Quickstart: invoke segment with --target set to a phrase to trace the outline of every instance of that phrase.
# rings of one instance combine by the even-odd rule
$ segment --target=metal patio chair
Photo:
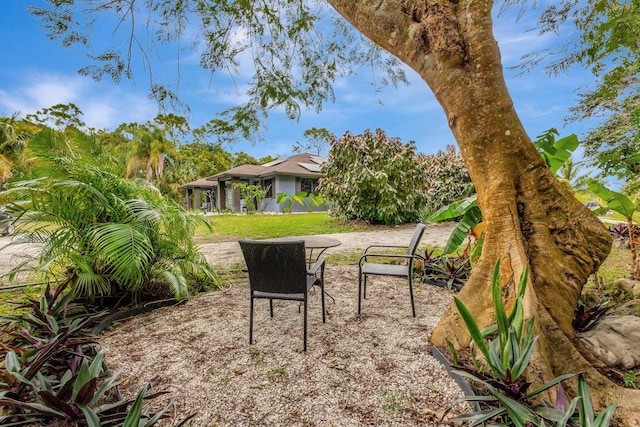
[[[367,283],[367,276],[371,275],[401,277],[408,280],[413,318],[416,316],[413,292],[412,275],[414,260],[417,256],[415,252],[427,226],[420,223],[416,227],[408,246],[386,245],[372,245],[366,248],[364,255],[360,258],[359,264],[358,314],[361,314],[361,299],[366,299]],[[379,262],[372,262],[369,260],[378,261],[391,258],[402,259],[406,261],[403,265],[387,264]],[[406,253],[392,253],[377,251],[380,249],[384,250],[393,249],[406,249]],[[376,252],[368,252],[371,250],[376,250]]]

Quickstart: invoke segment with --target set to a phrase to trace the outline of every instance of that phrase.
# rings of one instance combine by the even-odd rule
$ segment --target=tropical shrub
[[[453,253],[461,246],[464,241],[482,221],[482,214],[477,203],[477,196],[474,195],[469,197],[449,204],[443,207],[424,220],[426,222],[436,222],[454,220],[458,221],[448,240],[441,254],[445,255]],[[476,240],[481,239],[481,232],[475,236]],[[470,250],[469,246],[465,252]]]
[[[285,207],[284,207],[283,211],[288,213],[292,213],[293,207],[294,202],[302,206],[304,206],[307,193],[301,191],[294,195],[283,192],[280,192],[277,194],[276,203],[280,204],[281,203],[285,203]]]
[[[306,197],[305,204],[306,207],[308,212],[312,212],[314,207],[320,207],[324,205],[325,205],[325,199],[321,195],[312,193],[308,193]]]
[[[329,214],[342,219],[361,219],[372,223],[395,224],[419,221],[427,199],[424,187],[425,168],[417,161],[415,153],[415,143],[404,144],[397,138],[389,138],[378,128],[374,134],[368,130],[361,135],[351,135],[347,133],[338,140],[334,141],[327,161],[322,168],[323,176],[319,185],[319,192],[330,204]]]
[[[549,168],[553,173],[557,173],[570,158],[572,153],[579,147],[579,141],[575,133],[559,139],[555,138],[560,134],[555,128],[551,128],[538,135],[535,141],[533,142],[536,148],[543,158]]]
[[[489,421],[492,425],[515,426],[544,426],[548,425],[565,426],[608,426],[615,410],[616,406],[611,406],[596,417],[588,387],[584,378],[580,375],[578,381],[578,395],[568,404],[560,382],[576,375],[566,374],[555,378],[532,391],[528,391],[532,383],[524,375],[531,359],[537,339],[533,334],[534,318],[525,321],[523,303],[528,277],[528,268],[520,277],[515,303],[510,313],[505,310],[500,283],[500,261],[495,267],[491,285],[492,299],[497,324],[480,331],[478,323],[466,306],[456,297],[454,301],[475,345],[482,354],[482,362],[472,353],[472,365],[456,366],[455,373],[478,386],[476,395],[459,397],[451,406],[464,402],[477,402],[483,405],[480,409],[472,413],[456,416],[452,420],[469,421],[475,426]],[[554,386],[559,386],[555,408],[544,400],[537,404],[537,398],[544,392]],[[458,356],[451,345],[454,363],[458,363]]]
[[[268,188],[263,188],[260,184],[255,184],[251,185],[246,183],[234,183],[233,186],[235,188],[239,188],[243,200],[245,201],[248,213],[254,213],[255,211],[262,212],[262,201],[265,197],[268,191]]]
[[[16,163],[22,163],[24,160],[24,151],[26,144],[27,137],[24,135],[18,135],[11,123],[12,121],[5,122],[4,120],[0,122],[0,191],[4,189],[5,182],[12,177],[13,173],[12,169]]]
[[[12,244],[29,242],[40,244],[42,249],[35,260],[28,259],[14,268],[8,275],[13,279],[17,273],[29,273],[37,282],[70,281],[70,291],[76,296],[119,296],[123,294],[136,299],[172,296],[185,298],[194,287],[212,286],[216,281],[215,274],[204,257],[197,249],[191,239],[197,225],[203,223],[208,224],[204,218],[189,214],[178,204],[164,200],[154,187],[126,180],[96,167],[83,166],[68,159],[60,159],[60,164],[66,172],[67,179],[43,178],[17,183],[5,193],[14,201],[11,207],[15,216],[15,228],[20,237],[13,240]]]
[[[594,328],[613,308],[608,299],[606,299],[588,307],[583,301],[579,300],[574,312],[572,323],[573,328],[577,332],[585,332]]]
[[[472,268],[469,257],[464,256],[456,257],[443,256],[434,257],[425,263],[422,276],[424,281],[429,282],[446,287],[451,290],[460,291],[470,276]]]
[[[147,394],[148,386],[142,389],[135,400],[121,400],[117,391],[117,378],[107,372],[102,351],[96,351],[90,329],[105,313],[90,313],[84,306],[71,302],[71,294],[64,292],[70,282],[66,281],[54,291],[48,286],[40,300],[30,300],[20,307],[22,314],[3,317],[0,321],[0,332],[3,336],[3,342],[0,346],[0,354],[5,369],[0,369],[0,425],[65,425],[114,426],[119,425],[152,426],[170,409],[168,405],[155,414],[143,406],[143,400],[153,398],[165,393]]]
[[[591,191],[592,191],[606,203],[606,207],[602,210],[612,210],[624,216],[627,223],[629,243],[631,254],[630,272],[633,279],[640,279],[640,252],[638,248],[640,245],[640,236],[635,234],[636,227],[634,223],[633,217],[636,211],[640,210],[640,203],[636,204],[626,195],[609,189],[601,183],[595,180],[591,180],[586,183]]]
[[[422,154],[418,156],[418,160],[423,166],[425,171],[424,182],[426,186],[427,199],[425,210],[428,213],[432,213],[453,202],[470,196],[475,193],[475,189],[461,155],[453,145],[448,145],[445,151],[440,150],[436,155],[428,155]]]

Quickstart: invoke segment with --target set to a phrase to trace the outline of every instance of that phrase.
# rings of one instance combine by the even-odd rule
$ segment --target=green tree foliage
[[[558,177],[573,191],[581,191],[586,189],[587,181],[591,178],[589,174],[583,174],[582,164],[574,162],[570,157],[561,167],[557,172]]]
[[[268,188],[263,188],[260,184],[255,184],[251,185],[246,183],[234,183],[233,186],[235,188],[239,188],[243,200],[245,201],[248,213],[255,213],[256,211],[261,212],[262,210],[262,201],[265,197],[268,191]]]
[[[607,108],[609,116],[597,127],[589,131],[583,140],[585,151],[585,157],[601,170],[603,176],[613,176],[630,181],[637,181],[640,174],[640,92],[623,100],[617,100],[610,103]]]
[[[186,117],[170,113],[165,114],[158,114],[153,120],[156,125],[167,132],[171,141],[176,145],[179,143],[179,137],[184,137],[190,132],[190,127]]]
[[[476,192],[461,155],[453,145],[448,145],[445,151],[439,150],[437,154],[433,155],[426,155],[422,154],[418,156],[418,160],[422,165],[425,171],[424,181],[428,198],[426,203],[425,212],[432,213],[453,202],[471,196]]]
[[[235,167],[247,164],[248,165],[258,165],[262,163],[259,160],[252,156],[244,152],[238,152],[233,156],[232,167]]]
[[[178,149],[178,163],[184,165],[192,170],[196,179],[213,175],[229,169],[234,162],[233,156],[228,152],[224,150],[220,144],[203,143],[195,142],[194,143],[181,145]]]
[[[591,70],[597,81],[579,95],[579,104],[571,108],[570,121],[579,121],[588,118],[605,118],[600,124],[589,132],[583,140],[586,158],[602,169],[604,175],[615,175],[621,178],[636,179],[640,170],[640,161],[637,155],[639,150],[640,82],[638,75],[640,68],[640,1],[582,0],[584,1],[564,0],[550,4],[542,13],[539,22],[540,33],[555,32],[565,36],[565,42],[558,45],[556,49],[526,55],[523,67],[533,67],[545,61],[547,70],[551,73],[563,72],[578,64]],[[505,3],[514,3],[518,0],[510,0]]]
[[[634,180],[628,180],[622,188],[623,193],[631,195],[631,198],[635,200],[638,203],[640,203],[640,178]]]
[[[299,153],[306,152],[315,152],[315,154],[319,155],[329,149],[331,142],[336,137],[330,131],[325,128],[318,128],[312,127],[312,128],[305,130],[303,134],[307,140],[306,144],[298,142],[293,146],[293,152]]]
[[[215,282],[215,276],[203,255],[198,252],[191,239],[197,225],[205,222],[202,218],[189,215],[178,204],[164,200],[155,188],[137,184],[92,166],[85,166],[70,159],[61,159],[57,162],[66,173],[64,179],[44,178],[17,183],[4,193],[15,201],[11,206],[16,216],[16,230],[22,234],[21,240],[41,244],[43,249],[34,265],[28,260],[12,269],[10,277],[19,272],[31,272],[37,281],[69,280],[74,294],[87,296],[128,294],[132,298],[138,296],[164,297],[171,295],[180,298],[186,297],[194,286],[211,285]]]
[[[388,138],[382,130],[377,129],[375,134],[367,130],[361,135],[352,135],[347,133],[333,143],[328,159],[322,170],[324,177],[320,180],[319,193],[330,203],[330,214],[343,219],[360,219],[374,223],[393,224],[419,221],[427,198],[424,189],[424,168],[417,160],[415,152],[415,143],[404,144],[397,138]]]
[[[49,38],[60,41],[63,46],[84,49],[93,62],[78,71],[99,81],[106,76],[117,82],[125,78],[147,74],[152,95],[162,108],[181,107],[172,83],[183,80],[178,66],[172,76],[170,65],[152,63],[153,58],[163,57],[161,53],[152,51],[180,40],[181,48],[189,45],[207,73],[222,72],[240,80],[248,89],[245,103],[220,113],[206,128],[214,129],[220,143],[239,139],[254,140],[270,110],[281,109],[289,118],[297,119],[305,109],[320,111],[324,104],[334,100],[332,82],[362,66],[376,66],[383,71],[375,74],[376,86],[408,82],[397,60],[387,55],[379,48],[354,31],[335,13],[319,2],[293,1],[228,1],[147,0],[144,8],[132,7],[130,0],[101,1],[54,2],[52,7],[30,7],[30,11],[42,22]],[[97,23],[113,27],[112,43],[104,51],[95,50],[91,40],[92,29]],[[168,84],[156,77],[168,74]],[[247,63],[247,55],[253,68],[239,66]],[[152,34],[153,43],[142,43]],[[149,72],[162,67],[163,73]]]
[[[38,110],[35,114],[26,116],[26,120],[31,121],[40,125],[49,125],[57,127],[61,131],[71,128],[82,128],[85,124],[80,118],[84,113],[73,103],[68,104],[57,104],[51,107]]]

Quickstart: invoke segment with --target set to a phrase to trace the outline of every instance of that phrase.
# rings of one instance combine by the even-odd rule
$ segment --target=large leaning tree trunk
[[[545,381],[564,373],[586,372],[596,404],[601,407],[616,402],[622,407],[617,413],[631,420],[639,414],[640,392],[619,387],[598,372],[599,364],[579,342],[572,327],[572,317],[583,285],[610,252],[611,240],[602,223],[560,184],[536,150],[518,118],[504,80],[499,50],[492,32],[492,0],[329,0],[330,4],[361,32],[415,70],[431,88],[445,112],[477,191],[486,229],[482,256],[459,296],[484,327],[493,323],[490,287],[491,276],[496,260],[502,260],[501,281],[505,298],[512,302],[518,278],[526,266],[531,267],[525,303],[525,314],[535,318],[539,342],[529,375],[538,381]],[[459,347],[469,346],[470,338],[463,322],[452,304],[430,337],[434,345],[444,346],[448,339]]]

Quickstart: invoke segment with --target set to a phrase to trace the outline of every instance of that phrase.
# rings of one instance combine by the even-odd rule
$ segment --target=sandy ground
[[[269,318],[268,301],[257,300],[253,345],[248,344],[248,280],[242,275],[229,279],[222,290],[202,294],[181,305],[165,308],[115,324],[102,334],[100,342],[113,369],[121,372],[121,388],[126,396],[132,396],[148,382],[157,390],[168,390],[174,399],[175,420],[195,412],[191,426],[377,426],[438,425],[437,419],[462,392],[430,353],[429,335],[454,295],[449,290],[421,284],[415,288],[417,318],[412,318],[407,284],[400,280],[373,277],[361,316],[357,316],[357,266],[328,262],[326,273],[327,307],[327,322],[322,324],[319,292],[311,296],[309,310],[308,352],[302,352],[302,315],[296,302],[275,301],[275,318]],[[374,243],[407,244],[414,227],[401,227],[383,232],[331,235],[342,241],[342,245],[330,251],[351,251]],[[237,242],[205,245],[203,249],[213,264],[228,265],[242,261]],[[451,227],[429,227],[422,245],[443,245]]]
[[[432,357],[429,335],[452,300],[453,292],[421,283],[414,286],[417,318],[412,318],[407,282],[389,278],[372,278],[361,316],[357,314],[357,266],[330,262],[326,267],[327,322],[322,324],[319,292],[315,291],[309,300],[308,352],[302,352],[302,315],[296,302],[275,301],[275,318],[269,318],[268,301],[258,300],[256,304],[253,345],[248,344],[248,280],[244,274],[226,274],[222,289],[201,294],[182,304],[160,309],[113,324],[98,337],[110,368],[120,374],[120,389],[125,397],[134,397],[145,384],[152,384],[152,391],[169,391],[154,404],[172,400],[171,421],[179,420],[192,413],[196,414],[188,426],[374,426],[438,425],[438,419],[462,393],[441,364]],[[374,232],[325,235],[341,240],[341,246],[327,250],[327,254],[356,251],[371,244],[407,244],[415,227],[405,226]],[[209,261],[223,270],[243,261],[237,242],[202,245],[202,249]],[[429,226],[420,246],[442,246],[450,234],[451,226]],[[0,252],[0,271],[5,271],[25,255],[37,253],[37,248],[13,247],[10,252]]]

